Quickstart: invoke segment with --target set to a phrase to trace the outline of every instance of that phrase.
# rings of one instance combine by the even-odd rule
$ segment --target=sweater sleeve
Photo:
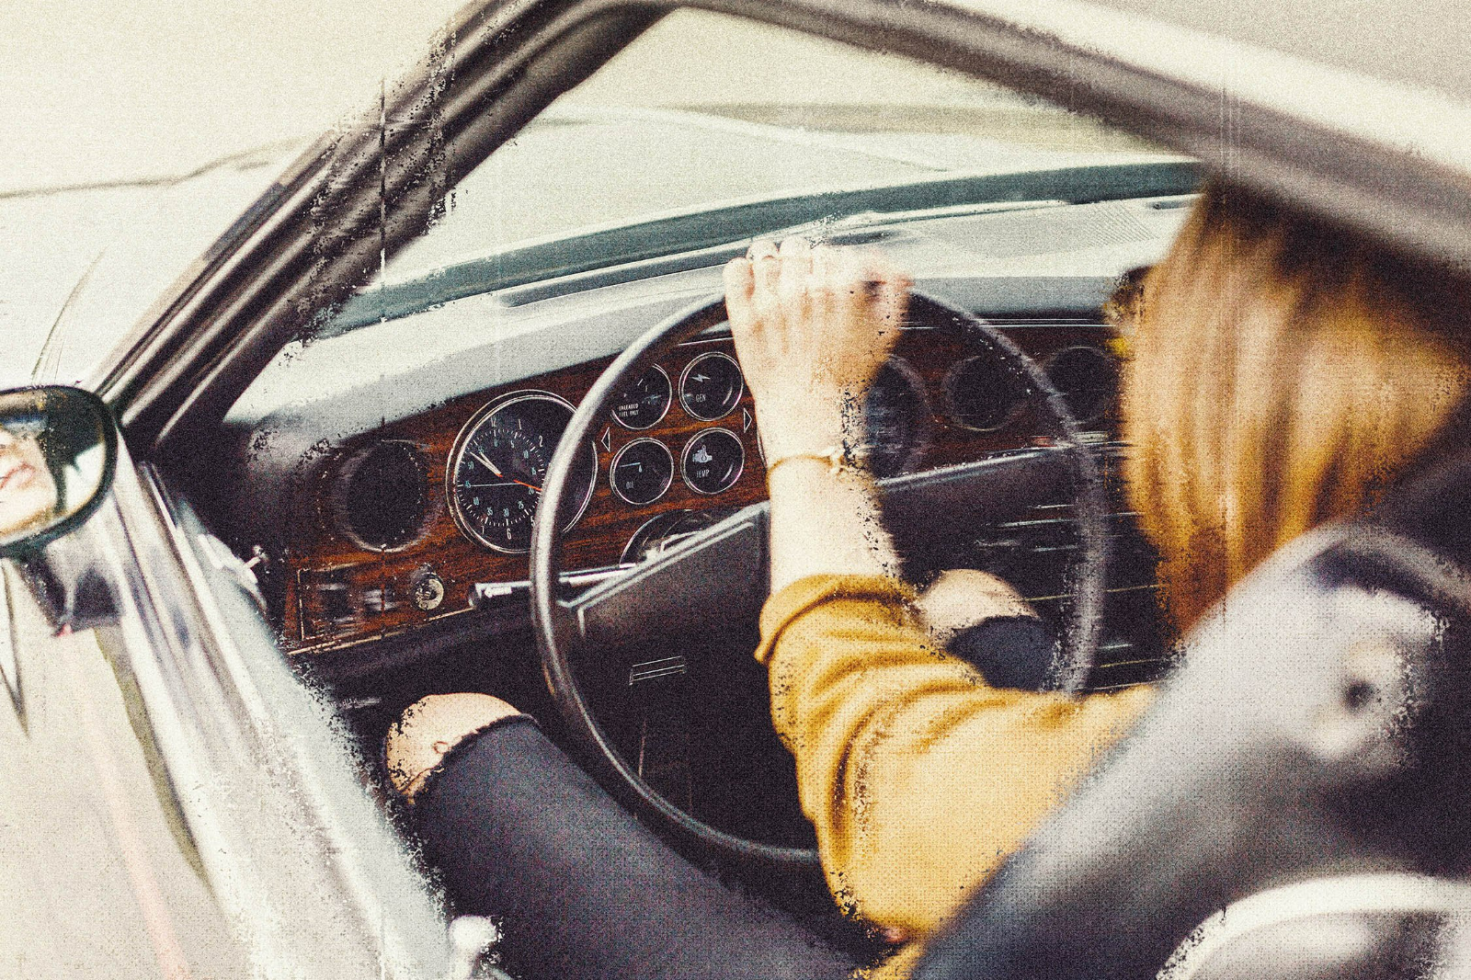
[[[1153,694],[1146,688],[1082,697],[990,688],[977,671],[933,646],[912,610],[913,594],[895,580],[865,576],[816,576],[795,582],[771,598],[763,611],[757,658],[769,667],[773,719],[779,736],[795,756],[802,808],[814,825],[829,885],[841,905],[871,922],[923,937],[944,921],[1063,798],[1140,715]]]

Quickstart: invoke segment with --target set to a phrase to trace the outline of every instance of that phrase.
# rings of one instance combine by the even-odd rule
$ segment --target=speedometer
[[[553,395],[537,392],[522,392],[491,402],[476,413],[461,431],[449,459],[447,479],[451,514],[462,533],[480,545],[504,553],[523,553],[529,550],[534,518],[552,456],[574,410],[570,404]],[[579,520],[591,497],[597,469],[596,450],[590,441],[576,461],[564,512],[559,516],[564,531]]]

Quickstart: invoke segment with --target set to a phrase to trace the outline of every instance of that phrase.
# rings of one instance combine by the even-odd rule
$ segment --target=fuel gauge
[[[629,429],[642,430],[650,428],[663,419],[672,402],[672,384],[667,374],[659,365],[654,365],[619,395],[612,410],[613,416],[618,423]]]

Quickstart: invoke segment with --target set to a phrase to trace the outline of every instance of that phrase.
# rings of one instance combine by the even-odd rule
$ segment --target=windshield
[[[603,307],[667,302],[677,307],[718,285],[707,275],[756,239],[801,231],[851,243],[909,221],[937,221],[976,213],[1165,197],[1190,193],[1199,181],[1195,164],[1054,105],[930,66],[703,11],[680,11],[666,17],[581,85],[565,94],[454,188],[438,221],[399,253],[334,317],[286,346],[236,407],[244,417],[351,388],[361,380],[438,365],[444,379],[471,370],[467,353],[494,340],[499,376],[529,376],[544,368],[609,354],[621,334],[562,336],[550,346],[538,337],[571,308],[535,302],[600,287]],[[1098,246],[1097,232],[1116,244],[1156,240],[1127,217],[1098,219],[1079,213],[1090,234],[1063,234],[1023,219],[1005,243],[986,248],[938,233],[925,260],[932,273],[947,262],[968,274],[1097,276],[1116,274],[1119,256]]]
[[[600,229],[771,198],[935,180],[949,175],[1010,173],[1158,156],[1149,145],[1047,103],[929,65],[859,50],[765,25],[701,11],[679,11],[661,21],[584,83],[565,95],[457,187],[437,228],[398,255],[383,277],[388,284],[413,280],[459,262]],[[690,244],[674,236],[665,238],[669,251]]]

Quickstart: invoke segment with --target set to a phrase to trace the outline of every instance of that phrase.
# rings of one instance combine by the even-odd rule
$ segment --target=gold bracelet
[[[863,472],[862,467],[853,463],[849,454],[840,446],[832,446],[819,452],[803,453],[793,453],[768,462],[766,468],[766,477],[769,489],[771,475],[782,465],[794,460],[811,460],[825,464],[830,471],[836,474],[850,473],[855,474]]]

